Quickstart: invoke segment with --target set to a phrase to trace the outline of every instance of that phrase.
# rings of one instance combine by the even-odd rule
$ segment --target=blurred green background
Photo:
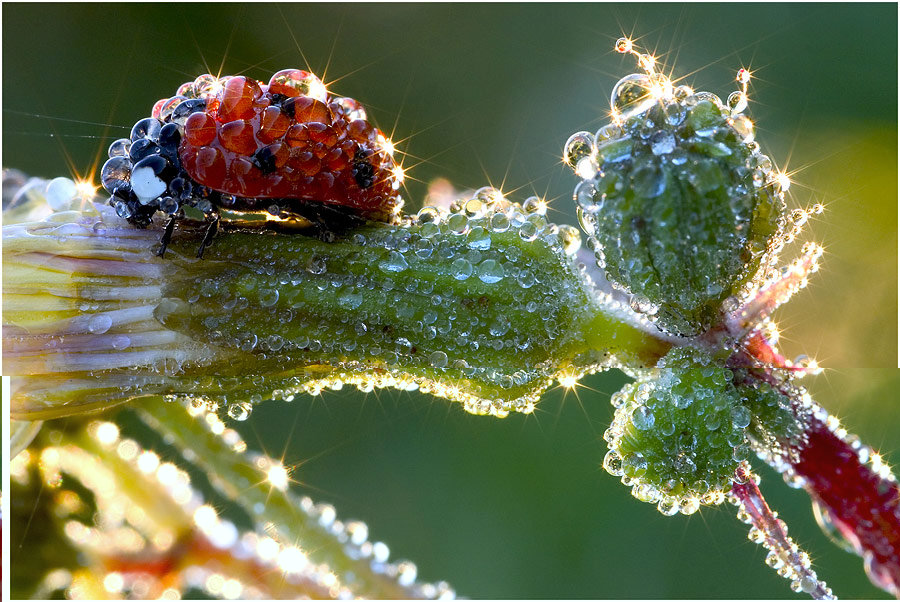
[[[802,236],[825,244],[823,267],[806,290],[780,312],[785,355],[810,354],[828,369],[807,383],[817,400],[895,463],[900,456],[897,353],[897,6],[892,4],[763,5],[543,4],[461,5],[19,4],[3,4],[3,164],[43,177],[89,172],[110,142],[181,84],[204,72],[241,73],[264,80],[279,68],[309,66],[338,92],[359,99],[384,131],[393,132],[410,178],[405,198],[417,208],[431,179],[443,175],[459,188],[500,185],[517,201],[536,193],[551,198],[552,218],[574,224],[571,190],[576,181],[558,159],[568,134],[600,127],[615,80],[636,69],[632,59],[612,52],[612,43],[625,32],[688,84],[726,96],[735,87],[734,74],[742,66],[753,70],[749,113],[759,126],[757,138],[773,160],[793,174],[792,203],[799,207],[822,201],[827,209]],[[730,508],[706,509],[691,517],[665,518],[598,467],[607,448],[600,437],[610,420],[609,396],[625,381],[619,372],[589,377],[575,394],[548,393],[534,416],[499,420],[469,416],[456,406],[418,394],[330,392],[320,398],[263,404],[241,428],[251,443],[301,465],[293,475],[312,498],[336,504],[340,517],[366,520],[373,538],[387,542],[394,557],[410,557],[424,580],[447,579],[461,595],[479,598],[799,598],[763,562],[765,550],[749,542]],[[815,526],[806,493],[789,489],[770,470],[762,469],[765,493],[836,594],[845,597],[888,597],[866,581],[861,560],[834,547]],[[784,252],[785,262],[799,251],[799,243]]]

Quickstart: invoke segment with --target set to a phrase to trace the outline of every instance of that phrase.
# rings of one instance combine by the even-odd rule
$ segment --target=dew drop
[[[357,309],[362,304],[363,296],[361,292],[353,288],[349,288],[338,297],[338,303],[343,307],[350,309]]]
[[[604,458],[603,465],[604,469],[613,476],[621,476],[624,474],[622,457],[614,449],[607,452]]]
[[[490,233],[481,226],[477,226],[471,229],[467,237],[467,246],[472,249],[481,250],[486,250],[491,248],[491,240]]]
[[[657,504],[657,508],[659,512],[666,516],[671,516],[675,514],[679,511],[679,504],[675,497],[667,496],[661,499]]]
[[[734,117],[731,125],[743,142],[748,143],[752,142],[755,136],[754,127],[752,121],[747,117],[743,115],[738,115]]]
[[[683,148],[677,147],[670,153],[668,157],[670,162],[675,165],[682,165],[686,163],[688,159],[688,155],[687,151]]]
[[[740,91],[734,91],[727,98],[727,105],[730,110],[732,115],[735,116],[743,112],[748,106],[747,95]]]
[[[405,271],[409,266],[403,255],[396,251],[391,251],[391,252],[387,260],[382,261],[378,266],[384,271],[397,273]]]
[[[591,156],[580,158],[575,168],[576,175],[583,180],[589,180],[595,177],[599,169],[595,158]]]
[[[577,132],[568,138],[564,146],[564,161],[575,171],[580,161],[585,158],[590,158],[593,153],[594,136],[586,131]]]
[[[70,178],[62,177],[56,177],[47,184],[45,198],[49,206],[55,211],[65,211],[71,209],[71,203],[77,195],[77,188],[74,182]]]
[[[615,44],[615,50],[620,53],[630,53],[633,48],[632,42],[628,38],[622,37],[617,40]]]
[[[671,153],[675,148],[675,139],[673,133],[667,130],[659,130],[652,134],[649,141],[651,146],[651,150],[655,156]]]
[[[492,259],[486,259],[478,266],[478,276],[481,281],[488,284],[496,283],[504,277],[505,273],[503,265]]]
[[[654,427],[655,419],[654,415],[651,409],[645,406],[640,406],[632,412],[631,420],[634,426],[639,430],[648,430]]]
[[[666,105],[665,110],[665,114],[667,123],[673,126],[676,126],[682,123],[686,115],[686,109],[679,101]]]
[[[108,148],[108,155],[110,158],[117,157],[127,157],[130,151],[131,144],[131,140],[126,138],[122,138],[114,141]]]
[[[435,351],[429,356],[429,360],[431,365],[436,368],[441,369],[446,367],[448,362],[448,357],[446,353],[442,351]]]
[[[240,345],[241,351],[249,352],[253,350],[257,345],[258,341],[258,336],[253,333],[248,333],[243,336]]]
[[[617,138],[623,134],[623,131],[621,127],[615,124],[607,124],[598,129],[595,135],[595,144],[598,145]]]
[[[112,348],[116,350],[120,350],[128,348],[131,344],[131,340],[129,336],[122,334],[116,336],[112,339],[111,344]]]
[[[582,240],[579,232],[575,227],[568,225],[562,225],[560,228],[559,237],[562,242],[564,251],[567,255],[574,255],[581,248]]]
[[[664,191],[666,187],[666,181],[665,174],[655,165],[650,164],[643,165],[634,170],[632,175],[633,181],[633,187],[636,194],[646,198],[654,198],[660,196]]]
[[[94,334],[102,334],[108,331],[112,325],[112,318],[106,314],[96,314],[89,319],[88,324],[88,330]]]
[[[598,213],[602,209],[603,203],[603,196],[599,194],[593,180],[584,180],[576,185],[574,193],[575,200],[584,211],[590,214]]]
[[[751,423],[751,413],[749,409],[741,405],[737,405],[731,409],[731,419],[734,426],[741,429],[746,428]]]
[[[229,417],[237,421],[246,421],[250,414],[252,409],[251,403],[246,402],[239,402],[235,403],[229,404],[227,411]]]
[[[530,241],[534,240],[537,236],[537,229],[535,225],[530,221],[526,221],[519,227],[518,231],[520,238],[526,241]]]
[[[424,259],[429,257],[432,255],[434,246],[430,240],[426,238],[422,238],[415,243],[415,251],[416,255]]]
[[[537,196],[531,196],[524,201],[522,207],[524,212],[528,215],[546,215],[547,209],[547,203],[541,198]]]
[[[625,119],[643,113],[653,106],[656,101],[651,94],[652,84],[650,77],[644,74],[630,74],[619,80],[612,91],[611,98],[611,107]]]
[[[416,215],[416,222],[421,225],[429,223],[433,223],[439,221],[440,215],[440,211],[436,207],[430,206],[424,206]]]
[[[276,289],[261,289],[259,292],[259,302],[262,307],[270,307],[274,305],[278,302],[279,296],[279,291]]]
[[[481,199],[474,198],[465,202],[463,206],[463,210],[466,215],[471,218],[479,218],[483,216],[485,211],[486,205]]]
[[[699,500],[695,497],[688,497],[683,499],[682,499],[679,505],[679,513],[686,515],[690,515],[698,511],[700,505]]]
[[[450,266],[451,272],[455,279],[460,280],[464,280],[470,277],[473,271],[473,267],[471,263],[464,258],[461,257],[454,260]]]
[[[456,213],[447,218],[447,226],[451,232],[460,235],[466,234],[469,229],[469,219],[464,213]]]

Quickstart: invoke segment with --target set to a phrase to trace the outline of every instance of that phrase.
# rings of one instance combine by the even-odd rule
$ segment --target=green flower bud
[[[771,161],[759,152],[749,119],[724,107],[715,95],[676,87],[656,73],[655,78],[630,76],[618,84],[613,100],[618,122],[600,129],[594,141],[594,159],[599,170],[575,169],[582,180],[574,192],[582,220],[600,264],[613,285],[634,294],[633,307],[649,315],[664,331],[683,336],[699,335],[720,321],[720,309],[727,298],[738,294],[756,278],[764,259],[776,246],[784,221],[783,182],[772,169]],[[636,96],[635,87],[645,92]]]
[[[751,412],[742,402],[740,393],[731,382],[732,375],[720,360],[703,351],[687,346],[672,349],[647,376],[627,386],[614,396],[612,402],[617,407],[613,423],[606,435],[610,451],[604,461],[604,468],[633,487],[633,494],[640,499],[660,503],[660,510],[668,515],[680,510],[684,513],[694,512],[699,503],[719,503],[730,486],[732,475],[739,462],[747,458],[750,451],[745,441],[744,430],[752,422]]]

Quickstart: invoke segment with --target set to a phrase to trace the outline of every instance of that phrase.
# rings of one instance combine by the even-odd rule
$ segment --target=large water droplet
[[[582,209],[586,212],[592,214],[598,213],[602,209],[603,203],[603,195],[599,194],[596,188],[594,180],[585,180],[577,184],[574,193],[575,200]]]
[[[741,113],[748,107],[747,95],[740,91],[735,91],[729,95],[726,102],[733,116]]]
[[[631,421],[638,430],[648,430],[654,427],[655,417],[651,409],[645,406],[640,406],[634,410],[631,417]]]
[[[112,318],[106,314],[98,314],[90,317],[88,324],[88,329],[91,333],[100,334],[107,332],[112,325]]]
[[[446,353],[442,351],[435,351],[429,356],[429,360],[432,366],[440,369],[446,367],[448,362],[448,357]]]
[[[116,350],[120,350],[128,348],[131,344],[131,340],[129,336],[125,335],[117,335],[112,339],[111,346]]]
[[[594,136],[587,131],[581,131],[576,133],[569,137],[564,147],[564,160],[568,166],[575,170],[581,159],[589,157],[593,154]]]
[[[356,309],[362,304],[363,296],[361,292],[355,289],[349,288],[338,297],[338,301],[341,306],[350,309]]]
[[[752,121],[747,117],[743,115],[737,115],[732,122],[732,127],[741,139],[746,143],[752,142],[755,136],[754,127]]]
[[[462,235],[467,233],[469,228],[469,219],[464,213],[455,213],[448,218],[447,225],[450,231],[456,234]]]
[[[387,259],[381,262],[378,266],[383,270],[389,272],[401,272],[405,270],[409,267],[407,262],[403,255],[396,251],[392,251]]]
[[[227,410],[228,416],[237,421],[246,421],[250,414],[252,409],[251,403],[245,402],[239,402],[237,403],[233,403],[229,405]]]
[[[456,259],[452,262],[450,267],[451,273],[456,280],[464,280],[470,277],[473,271],[473,267],[471,263],[464,258],[461,257]]]
[[[604,456],[603,466],[606,471],[614,476],[620,476],[624,475],[622,458],[615,450],[611,450]]]
[[[741,405],[737,405],[731,409],[731,418],[733,425],[737,428],[746,428],[751,423],[751,413],[749,409]]]
[[[481,281],[490,284],[500,281],[504,277],[505,272],[502,264],[492,259],[486,259],[478,266],[478,276]]]
[[[630,74],[621,79],[614,87],[611,96],[611,107],[625,119],[645,112],[655,104],[656,100],[651,93],[653,83],[647,74]]]
[[[274,305],[278,302],[279,296],[279,291],[276,289],[261,289],[259,292],[259,302],[262,307],[270,307]]]
[[[78,190],[74,181],[65,177],[58,177],[50,181],[47,185],[45,196],[47,203],[54,211],[65,211],[71,208],[71,203],[76,196]]]
[[[467,244],[469,248],[479,250],[486,250],[491,248],[491,238],[489,232],[480,226],[472,228],[467,237]]]
[[[682,123],[686,115],[686,108],[679,102],[674,102],[666,105],[665,109],[666,121],[671,125],[676,126]]]

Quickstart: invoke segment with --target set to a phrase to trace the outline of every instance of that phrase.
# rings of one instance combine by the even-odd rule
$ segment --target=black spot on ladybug
[[[301,98],[299,97],[283,97],[284,99],[278,104],[283,114],[294,121],[296,112],[295,107],[296,102]],[[284,96],[279,94],[278,94],[272,96]]]
[[[261,147],[251,158],[251,162],[264,174],[274,173],[277,169],[275,157],[270,146]]]
[[[351,170],[354,179],[361,189],[365,189],[373,185],[375,180],[375,167],[369,162],[368,158],[371,154],[371,151],[365,150],[361,150],[356,153]]]

